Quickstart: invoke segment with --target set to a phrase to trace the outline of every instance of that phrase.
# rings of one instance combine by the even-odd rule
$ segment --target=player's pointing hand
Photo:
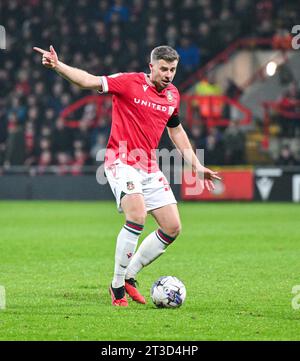
[[[52,45],[51,45],[49,49],[51,51],[47,51],[37,47],[34,47],[33,50],[34,50],[42,55],[42,63],[45,67],[49,68],[54,69],[57,67],[58,61],[57,53],[55,51]]]
[[[202,173],[204,177],[202,178],[204,178],[201,183],[202,183],[202,187],[206,188],[209,191],[211,191],[215,189],[215,186],[213,182],[215,180],[221,180],[221,178],[222,177],[218,176],[218,172],[213,171],[207,168],[203,167],[203,168],[200,173],[200,174]]]
[[[213,179],[221,180],[221,178],[222,177],[218,176],[218,172],[213,171],[207,168],[204,168],[203,174],[204,172],[204,178],[208,180],[215,180]]]

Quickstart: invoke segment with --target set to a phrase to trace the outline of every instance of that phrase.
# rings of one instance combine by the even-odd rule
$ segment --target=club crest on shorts
[[[127,190],[131,191],[131,189],[132,191],[135,187],[132,181],[128,181],[127,184]]]
[[[173,95],[171,91],[169,90],[168,89],[166,93],[167,95],[167,99],[169,102],[173,101]]]

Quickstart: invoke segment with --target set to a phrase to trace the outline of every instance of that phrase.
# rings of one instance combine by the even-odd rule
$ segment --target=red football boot
[[[125,294],[125,290],[124,286],[117,288],[113,288],[111,285],[109,288],[109,292],[111,296],[112,300],[112,305],[115,306],[127,307],[128,306],[128,302]]]
[[[146,302],[145,297],[140,294],[136,287],[136,280],[135,280],[132,278],[125,280],[125,289],[128,295],[135,301],[142,304],[146,304]]]

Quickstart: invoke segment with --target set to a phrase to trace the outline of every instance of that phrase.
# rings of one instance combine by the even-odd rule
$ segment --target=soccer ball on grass
[[[153,302],[158,308],[177,308],[181,306],[185,300],[186,296],[186,290],[185,286],[182,281],[177,278],[173,276],[163,276],[158,279],[152,286],[150,291],[150,295]]]

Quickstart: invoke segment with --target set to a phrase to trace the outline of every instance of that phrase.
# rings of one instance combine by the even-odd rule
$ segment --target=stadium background
[[[297,282],[295,266],[299,229],[297,204],[300,200],[300,94],[299,51],[294,46],[292,29],[299,21],[299,5],[296,1],[268,0],[221,0],[161,0],[104,1],[89,0],[70,1],[13,0],[0,2],[0,24],[6,29],[6,49],[0,49],[0,183],[2,244],[0,283],[7,288],[7,309],[0,317],[7,317],[0,326],[0,339],[132,339],[142,337],[133,312],[127,317],[136,327],[135,332],[103,330],[100,336],[94,329],[89,332],[77,331],[77,315],[92,303],[91,313],[103,318],[95,294],[109,282],[110,273],[99,283],[99,267],[105,275],[112,267],[114,234],[122,222],[115,211],[109,186],[97,185],[95,174],[100,164],[96,160],[97,151],[105,148],[110,128],[110,97],[100,97],[92,92],[80,90],[41,65],[40,57],[31,48],[36,46],[46,49],[53,44],[61,61],[97,75],[128,71],[147,71],[151,49],[160,44],[168,44],[176,48],[181,57],[175,81],[182,95],[181,120],[194,146],[205,150],[205,164],[220,171],[224,181],[211,196],[205,192],[199,197],[188,197],[183,186],[173,185],[177,199],[198,200],[193,203],[185,202],[180,205],[184,226],[192,230],[181,237],[193,240],[190,252],[181,245],[145,275],[145,292],[155,277],[167,271],[164,266],[168,263],[169,271],[181,275],[192,289],[201,296],[209,314],[208,319],[197,309],[196,294],[182,313],[178,334],[161,332],[159,337],[153,330],[158,325],[150,325],[143,339],[298,339],[300,329],[292,322],[300,318],[290,307],[291,289]],[[238,289],[244,292],[228,320],[222,318],[222,304],[213,321],[211,301],[215,296],[212,290],[220,281],[214,272],[223,280],[225,299],[237,297]],[[204,284],[190,283],[185,263],[171,265],[182,253],[202,275],[192,271]],[[274,320],[268,313],[270,300],[277,300],[286,324],[276,318],[274,331],[271,324]],[[55,296],[59,299],[63,321],[72,317],[73,333],[64,325],[60,331],[59,314],[55,309]],[[205,200],[231,200],[264,201],[261,203],[204,203]],[[242,285],[245,276],[258,301],[257,306]],[[104,300],[105,322],[117,322]],[[202,236],[219,240],[210,247],[197,239]],[[82,200],[78,203],[58,202],[31,202],[37,200]],[[170,141],[164,135],[160,147],[172,149]],[[258,269],[248,277],[242,263]],[[269,280],[284,287],[273,294]],[[203,256],[201,266],[192,255],[195,249]],[[58,260],[66,263],[67,267],[51,262],[57,258],[51,255],[56,248]],[[254,317],[261,317],[259,329],[251,328]],[[53,312],[55,318],[44,325],[41,319]],[[186,330],[184,317],[189,317],[194,327]],[[237,294],[229,296],[234,276]],[[66,275],[56,285],[52,282],[62,273]],[[26,302],[27,312],[22,313],[22,298]],[[265,204],[267,200],[290,202]],[[81,272],[88,277],[85,281],[79,280]],[[23,286],[22,273],[29,278]],[[279,279],[273,278],[278,265]],[[202,220],[201,231],[194,227]],[[236,325],[236,333],[230,329],[231,323]],[[27,200],[27,202],[12,202],[8,200]],[[248,317],[246,328],[242,316]],[[31,311],[39,314],[30,319]],[[102,250],[108,259],[101,259]],[[90,203],[84,200],[96,200],[100,202]],[[44,328],[44,333],[39,328],[40,321]],[[261,267],[266,263],[265,275]],[[142,309],[134,309],[140,316]],[[230,268],[235,260],[236,269]],[[217,269],[210,264],[212,258]],[[214,224],[209,217],[216,217]],[[152,314],[154,324],[157,315]],[[223,324],[217,333],[217,325]]]

